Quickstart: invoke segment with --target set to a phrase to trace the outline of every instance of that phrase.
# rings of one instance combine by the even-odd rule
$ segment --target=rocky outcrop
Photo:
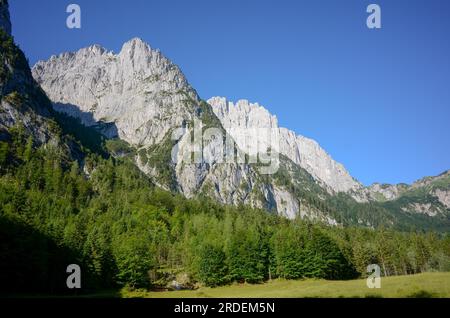
[[[431,177],[426,177],[416,181],[410,185],[404,184],[388,185],[390,184],[375,184],[364,189],[367,196],[379,202],[390,201],[391,206],[400,206],[402,211],[415,214],[424,214],[432,217],[450,215],[450,171],[447,171],[437,176]]]
[[[284,216],[290,219],[294,219],[298,216],[304,217],[308,214],[300,215],[300,210],[299,203],[293,195],[288,191],[282,188],[276,186],[274,189],[274,195],[276,202],[276,206],[279,214]]]
[[[365,189],[365,193],[369,200],[380,201],[388,201],[397,199],[403,192],[407,190],[409,186],[405,184],[395,184],[397,185],[375,183]]]
[[[437,215],[438,213],[434,208],[432,204],[430,203],[412,203],[405,207],[401,207],[404,212],[411,212],[415,213],[424,214],[433,217]]]
[[[134,146],[139,154],[136,158],[136,163],[140,169],[155,179],[157,184],[163,188],[180,191],[187,197],[192,197],[202,192],[226,204],[248,203],[258,207],[271,209],[276,205],[271,186],[261,181],[258,171],[248,164],[235,162],[227,163],[220,162],[221,154],[213,141],[203,141],[201,153],[203,158],[201,162],[192,162],[186,161],[195,150],[191,143],[194,131],[194,124],[197,120],[204,125],[214,127],[226,134],[217,118],[208,104],[200,100],[196,92],[189,84],[179,68],[162,55],[160,51],[155,50],[138,38],[134,38],[124,44],[120,52],[116,54],[96,45],[71,53],[64,53],[58,56],[53,56],[47,61],[40,61],[33,67],[33,75],[53,102],[55,110],[80,118],[86,126],[96,126],[100,123],[108,123],[115,128],[102,131],[109,137],[119,137]]]
[[[209,104],[202,101],[176,65],[138,38],[134,38],[124,44],[120,52],[115,54],[96,44],[73,53],[65,53],[52,57],[47,61],[40,61],[33,67],[33,76],[52,100],[54,109],[81,119],[86,126],[97,126],[109,123],[108,129],[102,128],[102,132],[109,137],[118,137],[128,142],[137,149],[136,165],[143,171],[154,178],[156,184],[164,188],[181,192],[187,197],[194,197],[201,192],[225,204],[238,204],[243,203],[277,212],[291,218],[309,212],[306,204],[300,214],[299,199],[285,189],[275,187],[270,178],[263,179],[257,167],[241,161],[224,162],[224,158],[222,138],[203,141],[201,152],[202,162],[191,162],[184,160],[197,150],[192,142],[196,121],[201,122],[205,127],[218,129],[224,138],[231,136],[223,127],[225,123],[220,121]],[[264,108],[260,108],[261,116],[248,116],[248,120],[262,118],[268,119],[264,126],[277,128],[276,117],[266,115]],[[297,137],[296,142],[307,144],[310,149],[315,149],[315,144]],[[306,156],[300,156],[305,164],[312,164]],[[250,127],[242,122],[236,122],[236,127]],[[258,126],[258,122],[249,124]],[[235,145],[233,138],[229,140]]]
[[[350,175],[343,165],[335,161],[313,140],[299,135],[288,129],[279,127],[277,118],[260,105],[241,100],[234,104],[221,97],[212,98],[207,103],[201,100],[178,67],[156,50],[137,37],[124,44],[119,53],[113,53],[96,44],[72,53],[65,53],[37,63],[32,70],[35,80],[40,84],[52,101],[54,109],[81,119],[85,125],[95,127],[108,137],[124,139],[136,149],[136,165],[153,179],[156,184],[169,190],[179,191],[189,198],[204,194],[226,204],[246,204],[276,212],[289,218],[301,217],[320,220],[330,224],[337,225],[335,208],[325,203],[332,195],[344,193],[343,203],[344,208],[352,197],[360,202],[396,200],[410,187],[401,185],[375,185],[365,188]],[[279,162],[282,173],[262,175],[259,161],[251,165],[248,160],[261,153],[274,153],[284,158]],[[236,150],[233,156],[240,154],[246,161],[223,162],[228,136]],[[191,143],[196,135],[196,122],[201,122],[200,132],[201,146]],[[204,140],[206,128],[215,128],[220,136],[211,136]],[[199,153],[201,160],[192,162],[185,159]],[[446,202],[446,194],[435,194]],[[414,204],[408,207],[409,214]]]
[[[251,103],[246,100],[240,100],[235,103],[228,101],[222,97],[213,97],[207,101],[212,106],[215,113],[220,120],[227,131],[235,140],[241,149],[249,149],[251,154],[254,145],[257,144],[265,145],[282,154],[307,171],[316,179],[333,192],[346,192],[353,190],[361,189],[362,185],[353,178],[348,172],[343,165],[335,161],[331,157],[316,141],[299,135],[288,129],[279,127],[277,117],[271,114],[263,107],[256,103]],[[275,130],[278,137],[277,140],[268,140],[265,134],[261,133],[264,129]]]
[[[35,82],[33,78],[27,61],[23,53],[15,44],[11,35],[11,24],[9,18],[8,3],[4,0],[0,2],[0,41],[2,45],[0,47],[0,141],[9,140],[10,136],[9,132],[12,127],[21,126],[29,135],[33,136],[34,142],[37,144],[45,143],[52,138],[52,134],[48,118],[52,110],[50,102],[40,88]]]
[[[450,209],[450,190],[436,189],[431,193],[439,200],[439,202],[443,205],[448,209]]]
[[[190,87],[181,71],[158,51],[151,48],[140,39],[134,38],[123,45],[122,49],[119,54],[114,54],[97,45],[82,49],[75,53],[65,53],[58,56],[53,56],[46,62],[38,62],[33,69],[33,75],[36,80],[55,104],[55,109],[82,119],[86,125],[95,125],[99,122],[108,123],[114,123],[116,129],[107,133],[108,137],[113,137],[117,136],[133,145],[142,146],[148,146],[160,142],[172,127],[181,127],[186,120],[192,120],[194,110],[184,105],[189,100],[193,100],[192,107],[196,107],[199,100],[195,91]]]

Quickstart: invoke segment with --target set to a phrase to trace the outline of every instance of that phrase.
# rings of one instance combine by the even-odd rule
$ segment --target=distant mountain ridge
[[[333,160],[330,155],[323,150],[316,141],[299,135],[292,131],[278,126],[278,121],[276,117],[268,112],[264,107],[256,103],[251,103],[246,100],[239,100],[234,104],[222,97],[213,97],[207,101],[212,106],[215,113],[225,127],[241,147],[245,142],[245,136],[239,135],[239,129],[243,128],[247,129],[256,128],[267,128],[279,130],[279,144],[273,144],[279,148],[274,150],[284,155],[307,171],[316,179],[320,181],[331,190],[335,192],[346,192],[361,189],[362,185],[353,178],[350,175],[343,165]],[[251,139],[256,140],[261,137],[256,134]]]
[[[404,183],[398,184],[385,184],[375,183],[366,187],[352,177],[342,164],[335,161],[316,141],[297,134],[287,128],[279,127],[277,118],[261,105],[257,103],[252,103],[247,100],[238,100],[235,104],[224,97],[212,97],[207,101],[212,107],[216,115],[220,120],[222,124],[240,146],[244,148],[247,141],[255,142],[262,137],[257,134],[257,130],[250,136],[240,134],[242,128],[248,129],[255,128],[269,128],[279,130],[279,143],[277,151],[284,155],[309,173],[325,187],[333,193],[343,192],[348,193],[359,202],[395,200],[408,190],[419,188],[431,183],[436,180],[445,178],[449,174],[449,170],[436,177],[425,177],[409,185]],[[447,202],[444,197],[441,202]]]
[[[423,223],[448,222],[448,200],[449,186],[443,186],[433,192],[421,192],[422,197],[408,196],[410,186],[397,186],[375,185],[365,187],[351,176],[342,164],[336,162],[315,141],[296,134],[288,129],[279,127],[276,118],[261,106],[242,100],[234,104],[221,97],[212,98],[206,102],[201,99],[177,66],[140,39],[134,38],[124,44],[117,55],[96,44],[73,53],[64,53],[39,62],[32,69],[33,75],[52,101],[54,109],[81,119],[85,125],[94,127],[110,138],[118,137],[129,143],[135,150],[134,161],[139,168],[155,180],[161,187],[182,193],[187,197],[206,195],[226,204],[247,204],[276,212],[289,218],[299,217],[320,220],[330,224],[362,224],[372,227],[384,222],[391,225],[403,222],[414,224],[417,217]],[[229,134],[242,151],[243,139],[232,128],[267,128],[276,129],[281,137],[279,148],[270,150],[280,153],[280,169],[275,175],[265,176],[258,172],[257,165],[244,163],[221,164],[218,159],[217,144],[210,140],[204,144],[203,155],[210,160],[199,163],[171,162],[172,148],[178,143],[177,158],[191,151],[190,140],[195,120],[201,120],[206,127],[216,127],[225,134]],[[177,141],[172,140],[173,133],[181,127],[185,131]],[[410,188],[424,188],[418,184]]]

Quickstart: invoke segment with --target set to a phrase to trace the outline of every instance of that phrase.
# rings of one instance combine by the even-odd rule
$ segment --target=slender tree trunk
[[[386,269],[385,263],[383,258],[380,260],[382,261],[382,265],[384,273],[385,276],[389,276],[389,275]]]

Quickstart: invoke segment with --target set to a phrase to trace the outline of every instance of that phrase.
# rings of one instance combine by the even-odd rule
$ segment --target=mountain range
[[[182,194],[188,198],[206,196],[224,204],[246,204],[294,219],[300,217],[336,225],[391,226],[402,229],[415,228],[445,230],[450,229],[450,170],[435,177],[426,177],[412,184],[376,184],[366,187],[350,175],[344,166],[336,161],[315,141],[279,125],[276,117],[259,104],[241,100],[234,103],[223,97],[213,97],[207,100],[201,98],[177,65],[139,38],[134,38],[125,43],[119,53],[111,52],[99,45],[93,45],[75,52],[62,53],[45,61],[40,61],[30,69],[22,52],[8,40],[12,30],[8,12],[1,0],[0,25],[2,33],[2,53],[0,67],[0,140],[8,140],[9,133],[20,121],[34,137],[36,144],[56,143],[68,148],[83,165],[82,152],[69,138],[59,138],[53,121],[62,113],[78,120],[84,126],[101,133],[114,147],[108,149],[113,156],[127,157],[159,187]],[[248,149],[249,144],[264,144],[264,136],[258,132],[265,128],[276,134],[278,143],[267,145],[263,151],[278,155],[278,170],[272,174],[261,173],[261,163],[248,160],[256,154]],[[191,144],[199,121],[202,125],[200,133],[208,128],[215,128],[222,137],[205,139],[200,150]],[[231,154],[234,158],[243,157],[247,160],[223,163],[221,147],[226,139],[237,149]],[[188,161],[192,153],[200,153],[201,161]]]

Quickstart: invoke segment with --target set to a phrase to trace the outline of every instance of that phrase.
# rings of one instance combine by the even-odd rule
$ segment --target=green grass
[[[130,291],[123,289],[120,293],[120,297],[159,298],[194,298],[198,297],[237,298],[275,298],[292,297],[296,298],[303,297],[330,297],[334,298],[343,297],[374,297],[393,298],[416,297],[422,298],[431,297],[441,297],[450,298],[450,273],[425,273],[416,275],[400,276],[381,278],[381,289],[369,289],[366,285],[366,279],[343,281],[309,280],[274,280],[268,283],[251,285],[252,284],[238,284],[215,288],[208,288],[204,287],[196,290],[170,291],[156,292],[158,291]]]

